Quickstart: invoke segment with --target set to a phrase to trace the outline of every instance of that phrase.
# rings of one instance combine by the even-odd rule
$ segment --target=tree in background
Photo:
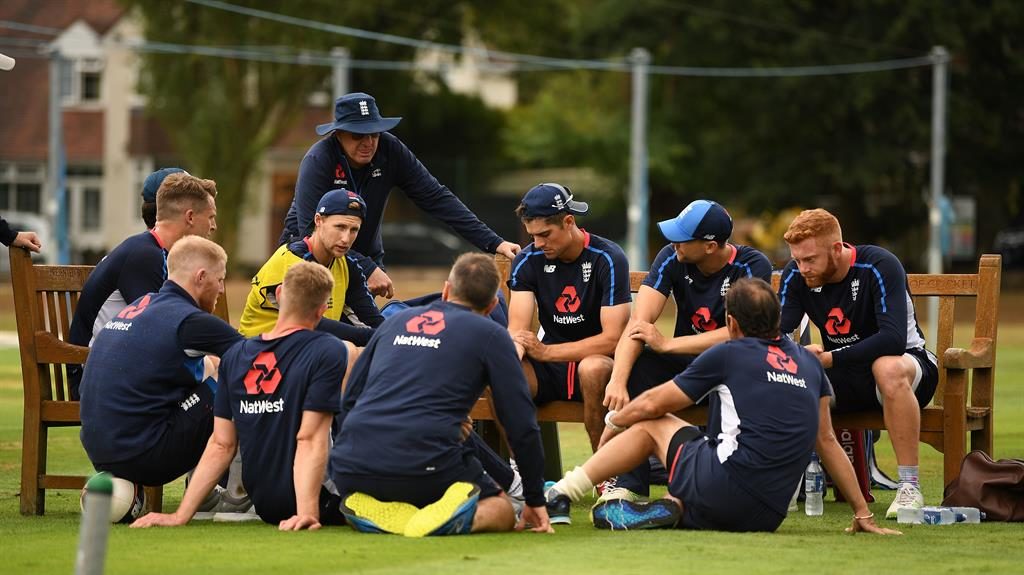
[[[330,87],[330,68],[186,55],[145,54],[140,89],[147,97],[149,110],[170,135],[183,164],[193,172],[218,181],[219,239],[230,253],[237,244],[239,223],[249,202],[248,187],[264,153],[298,118],[312,92]],[[483,171],[501,159],[502,114],[486,109],[477,99],[451,94],[436,77],[420,74],[416,82],[408,72],[353,70],[351,90],[373,93],[386,114],[406,117],[397,132],[444,181],[477,182],[484,177]],[[326,0],[298,0],[287,3],[238,0],[236,4],[318,21],[459,45],[468,24],[485,23],[510,45],[517,45],[515,38],[538,25],[544,16],[516,2],[420,0],[413,9],[398,0],[340,4]],[[182,2],[154,0],[122,0],[140,14],[147,41],[229,47],[278,47],[289,52],[329,50],[332,46],[348,47],[352,58],[411,61],[416,53],[412,48],[350,38]],[[324,121],[330,120],[330,111],[324,110]],[[310,145],[316,138],[310,125]]]
[[[694,197],[710,197],[736,209],[775,211],[788,206],[826,204],[840,213],[850,239],[887,242],[904,254],[923,253],[927,235],[926,205],[930,155],[931,68],[878,73],[807,78],[743,79],[651,76],[649,154],[652,219],[670,216]],[[1020,155],[1024,145],[1024,64],[1018,32],[1024,28],[1024,5],[1006,0],[979,5],[966,0],[936,4],[925,0],[825,3],[760,0],[739,5],[719,0],[696,5],[664,0],[640,0],[628,3],[601,0],[563,4],[569,27],[557,56],[597,58],[625,56],[634,45],[649,48],[654,64],[699,66],[762,67],[849,63],[921,56],[940,43],[954,55],[949,111],[947,186],[956,193],[977,198],[979,247],[990,246],[991,238],[1020,207]],[[566,159],[582,162],[618,179],[623,190],[628,179],[630,75],[611,72],[537,74],[510,123],[506,138],[509,153],[526,164],[539,167],[566,166]]]

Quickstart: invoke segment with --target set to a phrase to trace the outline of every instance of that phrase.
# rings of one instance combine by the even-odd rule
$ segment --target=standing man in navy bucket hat
[[[445,186],[432,175],[403,142],[388,132],[401,121],[400,117],[382,117],[373,96],[358,92],[339,97],[335,103],[335,121],[317,126],[316,133],[325,137],[310,148],[301,162],[294,198],[286,217],[280,243],[284,244],[302,238],[310,232],[317,203],[327,191],[343,187],[360,195],[366,201],[367,213],[353,250],[372,294],[392,298],[394,291],[392,282],[382,267],[384,254],[380,226],[391,188],[399,188],[421,209],[448,225],[474,245],[485,252],[502,254],[512,259],[521,249],[519,245],[505,241],[480,220]]]

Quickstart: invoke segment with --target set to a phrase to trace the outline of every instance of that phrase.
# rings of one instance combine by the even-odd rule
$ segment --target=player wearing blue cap
[[[363,196],[367,205],[363,228],[353,248],[367,277],[367,283],[372,294],[392,298],[393,283],[382,267],[385,253],[380,227],[388,197],[393,188],[399,188],[421,209],[448,225],[474,245],[485,252],[503,254],[511,260],[521,247],[516,244],[505,241],[484,224],[445,186],[440,183],[399,139],[388,132],[401,121],[401,117],[382,117],[373,96],[360,92],[344,95],[335,101],[335,121],[317,126],[316,131],[319,136],[328,136],[309,148],[301,163],[294,198],[286,217],[280,243],[285,244],[298,240],[312,233],[314,211],[320,198],[329,190],[343,187]]]
[[[802,211],[793,221],[784,236],[793,258],[783,271],[780,288],[783,331],[795,329],[805,313],[819,329],[823,343],[809,346],[826,369],[835,390],[835,410],[842,412],[882,409],[898,465],[899,485],[896,497],[885,515],[894,520],[900,508],[921,508],[924,503],[918,480],[920,409],[930,401],[937,387],[938,370],[935,356],[925,348],[925,339],[917,322],[906,273],[900,261],[885,249],[870,245],[851,245],[843,242],[839,221],[825,209]]]
[[[95,468],[143,485],[164,485],[196,466],[213,424],[213,398],[217,366],[208,356],[220,357],[242,337],[228,324],[210,313],[223,290],[227,256],[222,248],[206,238],[191,236],[178,241],[168,254],[168,279],[159,290],[134,301],[104,327],[93,342],[81,382],[81,442]]]
[[[317,529],[323,524],[341,523],[342,517],[338,509],[339,497],[324,484],[331,420],[340,407],[341,382],[346,370],[346,350],[342,341],[314,329],[326,311],[334,281],[324,266],[300,261],[289,268],[276,290],[281,308],[273,330],[230,348],[220,363],[218,388],[214,403],[214,426],[212,435],[178,509],[172,514],[148,514],[134,523],[133,527],[184,525],[194,516],[205,496],[214,489],[218,478],[227,470],[236,450],[240,448],[244,485],[261,519],[284,530]]]
[[[357,362],[343,395],[338,434],[331,452],[331,475],[344,500],[342,510],[353,527],[363,531],[387,532],[416,536],[511,530],[516,523],[512,504],[492,477],[483,469],[474,446],[469,443],[468,414],[487,386],[492,392],[495,408],[522,473],[525,503],[520,528],[528,522],[538,531],[550,531],[543,495],[543,453],[535,411],[508,332],[485,315],[497,304],[496,292],[500,281],[493,258],[480,254],[464,254],[454,264],[442,293],[442,301],[398,312],[378,329]]]
[[[372,333],[372,329],[382,323],[383,319],[364,283],[364,273],[356,256],[350,253],[366,215],[366,205],[361,196],[344,189],[337,189],[324,194],[319,201],[313,218],[315,226],[310,236],[279,247],[252,279],[251,288],[240,320],[239,329],[244,336],[251,337],[269,331],[276,323],[278,312],[276,292],[289,268],[297,262],[308,261],[319,263],[330,270],[334,279],[334,285],[326,313],[317,328],[360,346],[365,345]],[[365,326],[357,326],[342,321],[346,305],[352,309],[356,317]]]
[[[695,356],[712,346],[729,339],[725,324],[725,298],[732,284],[742,278],[754,277],[769,281],[772,267],[767,257],[754,248],[728,243],[733,229],[732,218],[721,204],[704,199],[691,202],[674,218],[660,222],[658,226],[663,236],[671,243],[660,250],[636,297],[631,319],[615,349],[614,362],[605,392],[604,405],[613,410],[621,410],[631,399],[682,372]],[[635,470],[604,485],[598,505],[610,500],[625,498],[635,499],[649,494],[650,468],[646,462]],[[673,297],[676,308],[676,319],[673,337],[667,339],[654,325],[665,309],[669,294]]]
[[[609,410],[601,447],[587,462],[568,473],[548,491],[548,504],[583,498],[597,482],[634,467],[653,454],[663,461],[669,471],[668,495],[663,499],[648,502],[614,501],[593,511],[595,525],[620,530],[679,526],[686,528],[732,531],[775,531],[786,517],[788,502],[814,448],[855,513],[849,532],[899,533],[878,528],[858,486],[852,466],[832,432],[829,407],[830,388],[822,366],[811,353],[779,334],[779,300],[769,284],[759,279],[743,278],[736,281],[726,296],[728,340],[703,352],[680,375],[638,396],[619,412]],[[709,398],[708,426],[705,434],[671,413],[687,407],[705,396]]]
[[[545,183],[534,187],[524,196],[516,212],[533,241],[513,261],[510,276],[509,328],[517,347],[534,400],[539,405],[555,400],[581,401],[584,406],[584,421],[592,446],[595,450],[602,430],[604,387],[611,365],[592,356],[610,356],[628,320],[631,301],[627,258],[617,244],[579,228],[575,218],[588,212],[588,204],[574,200],[570,189],[555,183]],[[536,312],[543,334],[542,339],[530,329]]]
[[[167,278],[167,252],[180,238],[193,234],[209,238],[216,229],[216,185],[214,181],[193,177],[179,168],[165,168],[150,175],[145,181],[143,196],[145,201],[154,200],[158,206],[154,228],[127,238],[98,263],[84,285],[69,329],[68,342],[76,345],[88,346],[105,324],[125,308],[128,302],[134,301],[148,293],[157,291]],[[69,366],[69,386],[73,398],[77,399],[81,370],[81,366]]]

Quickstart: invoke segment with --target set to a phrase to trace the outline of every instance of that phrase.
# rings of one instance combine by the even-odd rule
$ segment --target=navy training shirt
[[[706,395],[710,396],[707,431],[708,447],[716,451],[717,459],[737,484],[778,513],[785,515],[790,499],[815,445],[818,427],[820,398],[832,394],[823,367],[814,355],[787,338],[769,340],[745,337],[721,343],[700,354],[673,382],[695,403]]]
[[[543,343],[550,344],[578,341],[602,333],[601,308],[631,302],[628,261],[622,249],[615,243],[584,230],[584,248],[577,259],[568,263],[545,257],[543,251],[530,244],[517,255],[512,264],[509,286],[512,291],[529,291],[534,293],[537,304],[539,322],[544,331]]]
[[[214,410],[214,416],[234,421],[241,450],[243,483],[255,506],[256,511],[265,522],[275,524],[297,513],[293,471],[297,446],[296,437],[301,426],[304,410],[336,414],[340,408],[341,384],[346,369],[347,351],[342,341],[324,332],[301,330],[269,341],[257,336],[231,348],[222,359]]]
[[[339,431],[331,455],[331,473],[406,478],[449,474],[462,464],[463,444],[460,427],[486,387],[492,388],[494,409],[505,431],[522,475],[525,499],[530,506],[543,505],[543,453],[534,405],[508,330],[494,321],[455,303],[440,301],[404,310],[387,319],[377,330],[355,364],[343,397]]]
[[[362,168],[352,169],[339,142],[333,133],[314,144],[307,152],[301,162],[293,201],[286,216],[280,244],[300,239],[312,233],[314,213],[321,197],[330,190],[344,188],[361,195],[367,206],[367,214],[352,249],[361,256],[360,264],[368,277],[383,261],[385,252],[380,228],[389,194],[393,188],[398,188],[422,210],[448,225],[476,247],[491,254],[503,240],[476,217],[450,189],[440,183],[397,137],[385,131],[380,136],[377,150],[370,164]]]
[[[789,333],[797,327],[805,312],[819,329],[825,349],[832,352],[833,366],[838,367],[847,364],[871,363],[880,356],[901,355],[908,349],[925,348],[925,340],[916,318],[906,273],[900,261],[890,252],[878,246],[844,244],[852,250],[851,267],[842,281],[813,289],[807,286],[794,260],[783,269],[779,291],[782,308],[781,333]]]
[[[725,296],[732,283],[742,278],[755,277],[771,283],[772,266],[767,257],[752,247],[727,244],[732,254],[729,260],[721,270],[706,277],[695,264],[684,263],[679,260],[672,244],[668,244],[660,250],[642,284],[657,290],[665,296],[673,295],[677,309],[674,337],[708,332],[725,326]]]
[[[171,411],[185,408],[197,385],[202,385],[205,354],[220,356],[243,338],[229,324],[199,308],[188,292],[169,279],[157,293],[145,295],[128,306],[97,335],[85,365],[81,386],[81,441],[93,463],[102,464],[127,461],[156,445],[167,428]]]

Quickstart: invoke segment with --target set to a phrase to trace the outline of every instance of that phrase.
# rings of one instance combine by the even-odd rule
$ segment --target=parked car
[[[476,251],[474,246],[448,229],[416,222],[391,222],[382,224],[381,228],[385,253],[383,262],[388,266],[436,266],[445,267],[450,266],[458,256],[465,252]]]

